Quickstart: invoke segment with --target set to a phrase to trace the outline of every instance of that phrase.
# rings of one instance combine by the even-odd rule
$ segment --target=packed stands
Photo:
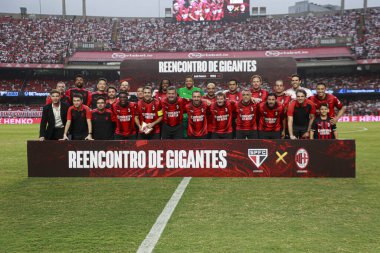
[[[73,43],[78,42],[102,42],[106,46],[101,50],[118,50],[130,52],[195,51],[232,51],[305,48],[318,47],[318,38],[347,37],[354,39],[351,48],[359,58],[380,58],[379,38],[380,16],[380,9],[369,9],[362,26],[361,13],[357,10],[346,11],[343,16],[332,13],[319,16],[308,15],[299,17],[289,16],[258,18],[249,18],[242,22],[219,22],[177,23],[169,22],[161,18],[139,19],[124,19],[119,22],[114,19],[107,18],[91,19],[53,17],[30,19],[0,19],[0,62],[21,63],[63,63],[65,57],[74,52]],[[111,36],[116,26],[117,36]]]
[[[357,115],[380,115],[380,99],[377,99],[373,100],[362,100],[352,101],[347,104],[346,113],[348,115],[356,116]]]
[[[328,88],[334,90],[332,91],[337,91],[343,89],[380,89],[380,75],[358,75],[352,74],[350,75],[341,76],[319,77],[307,78],[305,82],[310,89],[315,89],[316,85],[321,82],[326,84]]]

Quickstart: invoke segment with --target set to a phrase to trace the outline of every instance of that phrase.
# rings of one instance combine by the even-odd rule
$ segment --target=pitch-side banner
[[[225,84],[231,79],[236,79],[241,83],[249,83],[252,75],[256,74],[261,75],[266,82],[273,84],[278,79],[288,80],[291,75],[297,72],[296,62],[293,58],[285,57],[283,58],[246,58],[236,59],[232,58],[218,59],[163,59],[141,60],[134,60],[130,59],[122,62],[120,68],[120,79],[129,81],[133,92],[137,87],[149,84],[158,84],[160,80],[166,78],[171,80],[173,84],[179,84],[184,83],[185,77],[189,75],[193,77],[196,84],[212,82],[219,84]]]
[[[189,177],[327,177],[355,177],[355,140],[255,140],[186,140],[146,141],[141,141],[68,141],[64,142],[54,141],[28,141],[27,145],[28,159],[28,176],[33,177]]]

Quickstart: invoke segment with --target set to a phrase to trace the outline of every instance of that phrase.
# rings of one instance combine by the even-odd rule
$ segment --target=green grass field
[[[380,167],[379,163],[380,143],[380,123],[340,123],[339,128],[341,138],[357,139],[357,179],[346,179],[226,178],[193,178],[186,190],[156,247],[154,252],[380,252]],[[37,138],[38,126],[12,126],[0,125],[0,252],[135,252],[147,234],[182,178],[27,178],[26,140]],[[360,131],[364,126],[368,131]]]

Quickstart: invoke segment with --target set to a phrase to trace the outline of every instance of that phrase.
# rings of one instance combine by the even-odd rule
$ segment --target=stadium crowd
[[[75,51],[72,43],[83,42],[102,42],[105,46],[102,50],[118,50],[130,52],[191,51],[232,51],[287,49],[318,47],[318,38],[347,37],[353,39],[351,48],[360,58],[380,58],[379,38],[380,10],[374,8],[367,11],[364,28],[360,26],[361,13],[356,10],[346,11],[343,16],[334,13],[317,16],[310,15],[297,17],[292,16],[257,18],[249,18],[244,21],[238,22],[211,22],[180,23],[168,22],[161,18],[141,19],[123,19],[119,22],[110,18],[90,19],[51,17],[30,19],[0,18],[0,62],[21,63],[63,63],[64,59]],[[117,36],[113,38],[112,34],[116,25]]]

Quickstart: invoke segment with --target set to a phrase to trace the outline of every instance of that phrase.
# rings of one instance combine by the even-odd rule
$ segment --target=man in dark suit
[[[65,103],[60,101],[61,95],[58,90],[52,90],[50,93],[50,98],[51,96],[52,103],[44,106],[43,108],[42,117],[40,125],[40,136],[39,138],[41,141],[46,140],[58,140],[62,138],[64,133],[64,129],[67,119],[67,113],[69,105]]]

